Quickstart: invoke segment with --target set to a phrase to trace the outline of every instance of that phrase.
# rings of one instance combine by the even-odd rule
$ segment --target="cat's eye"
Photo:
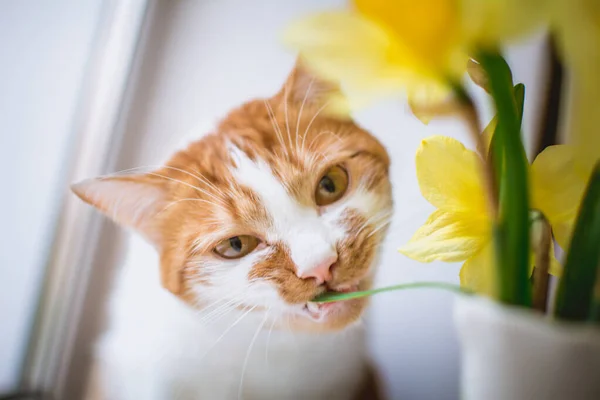
[[[333,203],[340,199],[343,196],[347,189],[349,180],[346,170],[340,166],[333,166],[322,176],[317,186],[315,193],[315,198],[317,206],[325,206]]]
[[[259,245],[260,241],[256,237],[248,235],[240,235],[231,237],[220,242],[214,249],[215,254],[227,259],[237,259],[245,256],[254,250]]]

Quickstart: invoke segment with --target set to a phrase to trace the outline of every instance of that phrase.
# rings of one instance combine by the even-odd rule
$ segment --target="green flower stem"
[[[556,316],[563,319],[576,320],[597,319],[593,292],[600,266],[600,161],[596,166],[588,183],[587,189],[581,204],[571,240],[557,294],[555,312]]]
[[[495,102],[498,118],[497,145],[493,156],[504,160],[502,194],[498,218],[494,226],[495,250],[497,262],[498,294],[500,300],[505,303],[529,307],[531,303],[531,295],[529,281],[529,244],[528,167],[524,149],[521,141],[519,112],[515,100],[511,74],[507,63],[498,53],[483,52],[477,57],[489,78],[490,92]]]
[[[503,129],[502,123],[500,120],[493,134],[487,156],[493,166],[495,175],[498,179],[498,190],[499,202],[503,202],[502,195],[506,186],[506,180],[504,179],[504,156],[502,147],[498,144],[501,137],[500,130]],[[522,126],[522,121],[524,105],[525,87],[522,83],[520,83],[514,86],[514,98],[517,108],[519,119],[519,126]],[[497,156],[493,156],[495,152]]]
[[[440,282],[414,282],[416,283],[401,284],[380,288],[370,290],[345,293],[337,292],[326,292],[314,298],[312,301],[322,303],[349,300],[369,296],[380,293],[402,290],[424,288],[442,289],[460,293],[471,294],[471,292],[457,285]]]
[[[532,244],[535,254],[535,266],[533,274],[533,308],[545,313],[546,311],[549,277],[550,253],[552,250],[552,235],[551,226],[543,215],[539,212],[535,212],[531,225]]]

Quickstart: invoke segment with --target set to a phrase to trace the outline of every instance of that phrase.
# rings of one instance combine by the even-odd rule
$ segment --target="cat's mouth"
[[[346,301],[338,301],[323,303],[309,301],[304,305],[303,310],[310,318],[316,321],[320,321],[326,318],[330,314],[342,311],[348,305]],[[341,285],[334,288],[328,287],[328,292],[335,293],[350,293],[359,290],[359,283],[352,283],[354,284]]]

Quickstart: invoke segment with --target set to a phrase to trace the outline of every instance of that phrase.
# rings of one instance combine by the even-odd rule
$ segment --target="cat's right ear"
[[[85,180],[70,186],[74,193],[85,202],[93,206],[120,225],[132,228],[139,232],[157,248],[161,247],[161,238],[157,215],[168,205],[167,192],[164,181],[150,175],[129,175],[114,177],[103,177]]]
[[[287,102],[294,102],[298,106],[312,107],[319,108],[326,107],[323,113],[341,117],[347,118],[349,110],[346,98],[342,92],[338,83],[333,81],[329,81],[322,78],[313,73],[307,64],[299,57],[280,91],[274,97],[283,108]]]

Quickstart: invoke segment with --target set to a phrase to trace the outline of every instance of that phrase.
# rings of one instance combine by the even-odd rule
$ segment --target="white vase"
[[[454,313],[455,325],[458,332],[462,350],[461,399],[469,400],[600,400],[600,328],[596,325],[557,322],[531,310],[501,305],[488,299],[474,296],[459,296],[456,300]]]

